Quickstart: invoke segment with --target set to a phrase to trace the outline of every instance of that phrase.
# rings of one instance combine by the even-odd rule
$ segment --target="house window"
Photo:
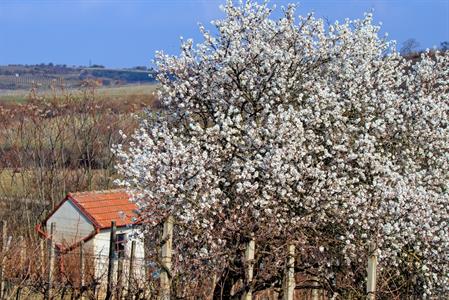
[[[116,249],[117,257],[120,258],[124,258],[125,256],[126,235],[127,234],[117,234],[116,241]]]

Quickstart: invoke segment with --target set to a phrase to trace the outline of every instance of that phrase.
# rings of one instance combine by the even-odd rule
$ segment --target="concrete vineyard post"
[[[294,298],[294,292],[296,284],[295,279],[295,274],[294,270],[295,262],[295,246],[290,244],[287,247],[287,254],[288,252],[287,261],[286,272],[285,276],[284,281],[283,300],[293,300]]]
[[[377,249],[374,243],[370,243],[369,250],[368,267],[367,271],[368,275],[367,282],[367,299],[370,300],[374,300],[376,297],[376,291],[377,269],[377,255],[376,251]]]
[[[241,300],[251,300],[252,298],[252,289],[253,273],[254,269],[253,268],[255,253],[255,242],[254,237],[252,234],[251,238],[246,247],[244,260],[246,271],[245,269],[246,281],[247,289],[242,296]]]
[[[161,253],[161,261],[163,266],[160,277],[161,279],[161,300],[169,300],[170,298],[171,280],[170,275],[171,277],[172,255],[173,231],[173,226],[174,220],[172,216],[169,216],[164,223],[163,228],[163,233],[162,240],[164,241],[162,246]]]
[[[313,280],[312,285],[313,285],[312,294],[312,300],[319,300],[320,298],[319,281],[318,283],[319,279],[317,276],[315,276],[311,279]]]

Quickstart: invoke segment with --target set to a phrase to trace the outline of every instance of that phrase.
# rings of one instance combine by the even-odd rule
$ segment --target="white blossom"
[[[295,6],[290,4],[281,20],[272,20],[267,4],[257,4],[249,1],[236,6],[230,0],[225,7],[226,18],[214,21],[217,37],[201,28],[205,40],[194,47],[191,40],[183,41],[179,57],[157,52],[158,78],[161,84],[159,96],[166,109],[155,116],[149,114],[132,137],[133,144],[116,146],[118,169],[123,177],[120,183],[131,190],[146,223],[153,226],[171,213],[182,230],[177,231],[175,246],[185,251],[178,270],[191,267],[194,254],[209,258],[218,269],[230,263],[231,252],[223,253],[238,244],[236,239],[253,233],[259,244],[268,243],[267,232],[277,241],[292,239],[304,249],[314,248],[323,254],[318,261],[324,276],[335,277],[335,267],[366,260],[369,240],[377,243],[380,265],[385,269],[411,260],[419,266],[415,270],[427,295],[449,293],[449,236],[448,232],[449,208],[449,55],[445,53],[426,53],[415,63],[401,57],[395,50],[395,44],[378,35],[380,27],[374,24],[370,13],[362,19],[328,25],[311,15],[295,18]]]

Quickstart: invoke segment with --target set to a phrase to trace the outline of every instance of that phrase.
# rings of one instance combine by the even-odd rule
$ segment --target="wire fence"
[[[8,230],[6,221],[2,221],[0,229],[0,300],[15,299],[130,299],[229,299],[217,296],[216,292],[219,285],[219,272],[200,270],[201,276],[176,277],[176,251],[173,251],[173,226],[166,221],[161,229],[161,241],[152,245],[160,259],[142,252],[136,255],[136,241],[118,238],[115,222],[111,225],[110,238],[106,238],[104,234],[96,236],[96,242],[101,245],[110,244],[100,251],[87,242],[81,241],[77,247],[68,249],[56,244],[54,238],[56,230],[53,222],[46,240],[36,236],[26,237],[13,235],[13,229]],[[276,299],[291,300],[310,300],[349,299],[344,297],[336,297],[326,287],[319,273],[298,271],[298,251],[293,244],[286,243],[280,250],[285,254],[285,264],[280,268],[282,285],[268,285],[264,288],[251,290],[261,268],[256,264],[259,246],[255,240],[249,240],[243,251],[244,255],[241,266],[245,278],[233,282],[231,294],[235,299],[250,300],[272,300]],[[404,299],[400,297],[392,297],[394,291],[386,294],[380,285],[376,291],[376,281],[385,282],[385,278],[390,276],[385,269],[378,275],[377,257],[374,244],[367,254],[368,262],[360,265],[359,273],[365,275],[364,286],[358,287],[360,291],[355,290],[350,299]],[[79,232],[63,225],[58,229]],[[412,294],[406,299],[420,299]]]
[[[50,250],[51,243],[40,239],[27,239],[3,235],[0,256],[0,280],[1,286],[0,299],[106,299],[108,274],[107,269],[96,270],[95,267],[104,262],[108,263],[110,258],[108,255],[94,254],[89,247],[79,247],[68,253],[64,253]],[[113,278],[113,287],[111,299],[151,299],[157,295],[157,278],[141,276],[140,272],[133,272],[130,266],[131,259],[133,267],[145,266],[145,260],[141,258],[131,257],[129,253],[125,255],[119,255],[113,260],[116,266]]]
[[[164,269],[159,267],[157,263],[151,262],[148,258],[136,256],[134,241],[131,248],[124,245],[129,241],[117,239],[113,240],[111,245],[115,245],[109,253],[100,252],[94,252],[92,247],[83,243],[78,247],[68,252],[63,251],[57,247],[51,237],[47,241],[38,237],[27,238],[8,234],[7,223],[3,221],[0,252],[0,299],[152,299],[164,299]],[[182,287],[183,291],[165,299],[213,299],[214,285],[213,280],[208,282],[188,282]],[[328,299],[324,291],[316,291],[306,288],[314,283],[309,278],[296,277],[296,288],[293,299],[306,299],[321,300]],[[252,299],[263,300],[279,299],[282,291],[270,289],[251,295]],[[100,236],[98,242],[111,242],[111,240]],[[234,288],[235,292],[240,288],[241,283],[237,282]],[[62,225],[58,230],[65,230]],[[165,254],[171,255],[170,249]],[[161,248],[163,252],[164,244]]]

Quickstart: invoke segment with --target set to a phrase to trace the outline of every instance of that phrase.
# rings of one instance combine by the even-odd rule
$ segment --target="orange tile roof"
[[[116,227],[130,225],[136,223],[137,217],[137,208],[136,204],[130,201],[130,196],[123,190],[108,190],[106,191],[99,191],[85,192],[69,193],[66,199],[72,201],[92,222],[95,227],[100,229],[109,228],[111,227],[111,221],[116,221]]]

